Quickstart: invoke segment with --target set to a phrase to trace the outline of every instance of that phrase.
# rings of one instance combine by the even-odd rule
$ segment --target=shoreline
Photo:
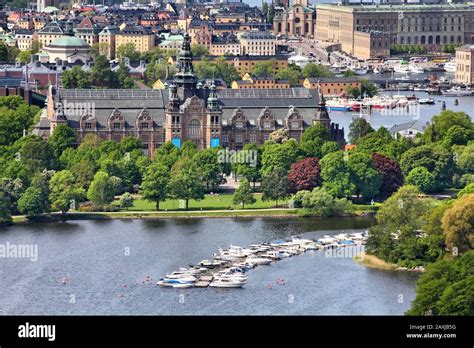
[[[383,270],[400,271],[404,271],[420,273],[424,272],[424,267],[420,266],[413,268],[402,267],[396,264],[390,263],[383,260],[374,255],[368,254],[363,252],[353,258],[354,261],[366,267],[376,269]]]
[[[229,210],[184,211],[130,211],[108,212],[76,212],[66,213],[64,216],[60,213],[56,212],[30,219],[25,216],[16,216],[12,217],[12,222],[5,226],[33,224],[39,222],[59,222],[79,220],[101,220],[124,219],[169,219],[178,218],[182,219],[205,218],[262,218],[266,217],[281,218],[295,218],[318,217],[314,215],[308,216],[299,214],[298,209],[282,208],[272,208],[268,209]],[[356,211],[353,215],[349,215],[346,217],[371,217],[365,212]]]

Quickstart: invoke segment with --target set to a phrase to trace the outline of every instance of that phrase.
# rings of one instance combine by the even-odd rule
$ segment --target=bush
[[[93,203],[89,202],[84,202],[83,204],[82,202],[78,210],[81,212],[116,212],[120,210],[118,206],[110,205],[94,205]]]
[[[299,213],[304,216],[310,216],[330,217],[347,215],[353,211],[353,204],[345,198],[339,199],[334,197],[325,190],[321,188],[316,188],[311,191],[301,191],[294,195],[292,199],[295,207],[299,207],[303,208]]]

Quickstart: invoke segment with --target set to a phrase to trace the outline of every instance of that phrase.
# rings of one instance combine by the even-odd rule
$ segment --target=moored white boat
[[[222,279],[217,279],[213,281],[208,285],[211,287],[230,288],[240,288],[246,283],[230,279],[220,278]]]

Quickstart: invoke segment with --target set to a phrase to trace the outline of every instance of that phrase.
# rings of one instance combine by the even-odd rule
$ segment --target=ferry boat
[[[348,104],[347,101],[346,101],[339,99],[331,99],[326,101],[326,109],[329,111],[351,111],[353,110],[351,105]]]
[[[442,94],[445,96],[462,97],[468,96],[472,96],[473,94],[473,90],[467,88],[455,87],[451,87],[453,88],[443,91],[442,90]]]

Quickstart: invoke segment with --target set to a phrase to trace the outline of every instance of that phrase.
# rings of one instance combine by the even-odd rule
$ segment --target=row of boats
[[[435,104],[435,100],[432,98],[423,98],[419,99],[413,96],[397,95],[391,96],[377,96],[370,98],[365,98],[360,100],[347,98],[338,98],[328,99],[326,102],[326,109],[332,111],[359,111],[362,109],[392,109],[398,107],[405,107],[409,105],[424,104]]]
[[[272,262],[294,256],[305,252],[309,250],[321,250],[360,245],[364,245],[367,237],[367,232],[362,233],[342,234],[334,236],[325,236],[317,240],[305,239],[294,237],[288,240],[278,240],[270,243],[254,244],[245,248],[231,245],[227,250],[221,249],[216,253],[214,253],[212,260],[203,260],[196,265],[192,265],[188,268],[181,268],[177,271],[168,274],[159,280],[157,284],[164,287],[181,288],[202,287],[235,288],[242,288],[246,283],[248,278],[246,274],[248,271],[258,266],[270,264]]]

